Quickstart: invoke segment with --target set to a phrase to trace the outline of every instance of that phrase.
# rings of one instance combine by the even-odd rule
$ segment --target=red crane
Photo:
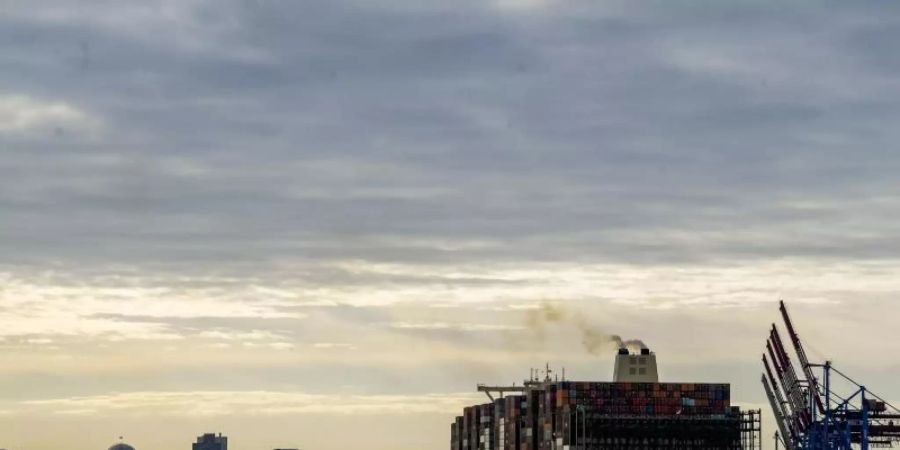
[[[815,393],[815,401],[820,414],[824,414],[825,408],[821,398],[821,390],[804,350],[787,311],[784,302],[780,300],[780,311],[783,318],[790,338],[801,365],[803,371],[809,384],[809,388]]]

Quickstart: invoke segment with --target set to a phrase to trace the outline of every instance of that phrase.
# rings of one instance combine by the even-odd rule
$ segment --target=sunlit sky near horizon
[[[900,281],[900,81],[900,5],[832,2],[515,0],[288,0],[18,1],[0,2],[0,447],[10,450],[103,450],[122,436],[139,450],[186,448],[202,432],[225,432],[233,449],[402,450],[447,449],[450,423],[464,405],[481,401],[474,384],[518,382],[547,362],[581,381],[611,379],[613,349],[594,355],[584,349],[577,331],[562,323],[534,330],[528,312],[548,302],[606,332],[643,340],[658,354],[662,380],[731,382],[734,403],[763,408],[760,356],[780,298],[786,299],[813,359],[831,359],[877,392],[898,400]],[[764,443],[775,428],[767,415]]]

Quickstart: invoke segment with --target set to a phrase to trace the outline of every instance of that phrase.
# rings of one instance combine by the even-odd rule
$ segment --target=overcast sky
[[[813,359],[832,359],[875,391],[900,400],[896,384],[900,277],[900,77],[900,7],[836,2],[682,2],[566,0],[320,0],[14,1],[0,2],[0,447],[12,450],[103,450],[122,436],[140,450],[185,448],[202,431],[225,432],[237,450],[306,449],[434,450],[448,448],[450,422],[465,404],[481,401],[474,384],[520,382],[534,366],[565,366],[570,379],[608,380],[613,349],[591,355],[567,323],[533,329],[529,311],[550,302],[606,333],[644,339],[657,352],[663,380],[731,382],[734,401],[750,408],[763,406],[759,358],[780,297],[787,300]]]

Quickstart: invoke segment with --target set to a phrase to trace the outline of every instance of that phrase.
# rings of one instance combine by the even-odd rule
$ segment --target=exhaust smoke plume
[[[553,324],[566,324],[573,325],[581,334],[582,345],[591,354],[599,354],[612,347],[617,348],[628,348],[634,350],[647,348],[646,344],[638,339],[624,339],[618,335],[608,333],[591,325],[582,314],[572,313],[560,306],[547,303],[542,303],[540,308],[528,311],[526,317],[526,326],[542,341],[546,336],[546,328]]]

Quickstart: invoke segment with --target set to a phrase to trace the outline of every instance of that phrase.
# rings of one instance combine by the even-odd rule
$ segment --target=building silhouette
[[[119,437],[120,442],[110,446],[108,450],[135,450],[135,448],[123,442],[122,441],[122,437]]]
[[[220,433],[217,435],[213,433],[207,433],[197,438],[197,442],[192,445],[192,450],[227,450],[227,438]]]
[[[108,450],[135,450],[134,447],[124,443],[120,443],[110,446]]]

